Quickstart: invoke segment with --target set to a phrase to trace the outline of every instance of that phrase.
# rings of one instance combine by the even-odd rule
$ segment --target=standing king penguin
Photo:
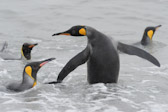
[[[150,44],[152,41],[153,36],[156,30],[160,27],[162,26],[160,25],[159,25],[155,27],[147,27],[144,32],[143,37],[141,41],[141,44],[145,46]]]
[[[122,42],[117,42],[113,39],[110,39],[109,37],[93,28],[88,26],[74,26],[68,30],[64,32],[53,34],[53,36],[60,35],[82,36],[87,36],[88,38],[88,43],[86,48],[81,52],[74,57],[65,65],[61,71],[58,76],[57,81],[50,82],[47,84],[50,84],[61,83],[64,78],[72,71],[78,66],[87,62],[87,77],[88,81],[90,84],[99,83],[117,83],[118,79],[120,65],[119,60],[119,55],[117,49],[125,53],[132,55],[136,55],[147,60],[151,62],[157,66],[161,66],[157,59],[145,51],[135,47],[121,43]]]
[[[2,52],[0,52],[0,57],[5,60],[23,60],[21,59],[26,60],[30,60],[31,58],[31,52],[34,46],[39,45],[37,43],[33,44],[28,43],[24,43],[22,46],[21,51],[21,58],[19,58],[15,56],[14,56],[11,54],[4,51],[5,47],[6,49],[6,45],[5,43],[2,49]]]
[[[43,61],[33,62],[30,63],[26,65],[23,71],[23,78],[21,83],[15,83],[17,84],[13,83],[8,85],[7,88],[7,89],[17,92],[23,91],[34,87],[37,83],[37,73],[42,66],[51,61],[55,59],[56,58],[49,58],[51,59],[47,59]]]

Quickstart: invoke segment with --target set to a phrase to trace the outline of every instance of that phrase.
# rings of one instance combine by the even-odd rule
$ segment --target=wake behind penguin
[[[34,44],[29,43],[25,43],[22,45],[21,52],[21,57],[20,58],[16,57],[16,54],[12,54],[8,52],[5,52],[5,51],[7,47],[7,43],[6,42],[3,46],[3,48],[2,48],[0,53],[0,57],[5,60],[30,60],[31,58],[31,52],[33,48],[34,47],[39,44],[36,43]]]

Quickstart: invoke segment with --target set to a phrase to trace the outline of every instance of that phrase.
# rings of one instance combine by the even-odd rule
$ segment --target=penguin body
[[[114,82],[116,83],[118,79],[119,69],[119,59],[118,52],[116,48],[113,44],[112,41],[103,34],[90,27],[86,27],[87,29],[88,45],[87,49],[89,49],[88,57],[89,57],[87,61],[87,71],[88,75],[87,76],[88,81],[90,84],[102,82],[105,83],[109,83]]]
[[[27,90],[35,86],[32,85],[34,84],[34,80],[31,79],[28,75],[24,75],[23,77],[23,81],[20,83],[12,83],[7,86],[7,89],[12,91],[19,92]]]
[[[120,67],[118,50],[131,55],[136,55],[149,61],[158,66],[160,66],[160,63],[151,55],[145,51],[138,48],[117,42],[113,39],[110,39],[109,37],[93,28],[92,28],[88,26],[75,26],[70,29],[64,32],[54,34],[53,36],[59,35],[63,35],[82,36],[87,36],[88,38],[88,43],[86,48],[81,52],[71,59],[64,67],[61,71],[58,76],[57,81],[49,82],[49,84],[53,84],[62,82],[63,79],[72,71],[78,66],[87,62],[87,77],[88,81],[90,84],[99,83],[115,83],[118,81],[119,69]]]
[[[51,59],[47,59],[43,61],[33,62],[30,63],[25,66],[23,72],[23,78],[21,83],[13,83],[8,85],[7,88],[7,89],[17,92],[23,91],[31,88],[35,86],[37,82],[37,73],[41,67],[50,61],[54,60],[56,58],[49,58]]]

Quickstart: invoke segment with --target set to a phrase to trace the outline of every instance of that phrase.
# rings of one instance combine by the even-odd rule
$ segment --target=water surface
[[[25,112],[53,112],[51,111],[58,112],[168,112],[168,86],[168,71],[167,48],[168,38],[167,34],[168,28],[168,0],[129,0],[125,1],[121,0],[114,1],[110,0],[75,0],[71,1],[63,0],[14,0],[0,0],[0,45],[7,40],[8,44],[8,52],[16,53],[16,56],[20,56],[21,45],[25,42],[39,43],[39,45],[32,50],[32,61],[40,60],[52,57],[56,57],[56,60],[45,65],[38,73],[38,83],[36,87],[20,93],[15,93],[7,91],[5,87],[8,83],[21,80],[23,68],[25,63],[21,61],[5,61],[0,58],[0,107],[1,111],[16,112],[16,111]],[[117,40],[128,44],[132,44],[140,41],[146,26],[155,26],[161,24],[162,26],[155,34],[153,38],[153,46],[147,47],[137,46],[146,50],[156,57],[161,63],[160,69],[147,61],[137,57],[124,54],[120,54],[120,69],[119,82],[116,84],[101,84],[89,85],[87,82],[87,71],[86,64],[79,67],[67,76],[62,84],[54,85],[44,85],[45,82],[56,80],[56,78],[62,68],[71,58],[84,49],[87,43],[87,37],[70,37],[62,36],[52,37],[51,34],[69,29],[71,26],[80,24],[91,26],[108,35],[112,36]]]

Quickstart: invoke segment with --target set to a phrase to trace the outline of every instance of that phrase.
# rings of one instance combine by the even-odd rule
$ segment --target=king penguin
[[[85,63],[86,61],[87,63],[87,79],[90,84],[99,83],[117,83],[118,79],[120,65],[119,60],[119,55],[117,49],[121,51],[122,52],[132,55],[136,55],[147,60],[151,62],[157,66],[161,66],[157,59],[145,51],[136,47],[135,47],[118,42],[93,28],[88,26],[83,26],[77,25],[79,26],[74,26],[68,30],[64,32],[54,34],[51,36],[62,35],[81,36],[87,36],[88,40],[88,42],[86,48],[81,52],[74,57],[65,65],[61,71],[58,76],[57,81],[50,82],[47,84],[50,84],[61,83],[64,78],[72,71],[80,65]]]
[[[141,45],[147,46],[148,45],[152,42],[152,39],[156,30],[160,27],[162,26],[160,25],[154,27],[153,26],[149,27],[147,27],[144,31],[144,33],[141,41]]]
[[[38,43],[32,44],[28,43],[24,43],[22,46],[21,53],[21,60],[23,58],[27,60],[30,60],[31,58],[31,52],[34,46],[38,45]]]
[[[7,89],[17,92],[24,91],[28,89],[33,88],[37,83],[37,73],[42,66],[51,61],[55,59],[56,58],[50,58],[42,61],[34,62],[32,62],[30,63],[25,66],[23,72],[23,78],[21,83],[13,83],[8,85],[7,88]]]
[[[17,57],[13,54],[6,52],[5,52],[3,48],[7,46],[5,44],[2,49],[3,49],[1,53],[0,51],[0,57],[5,60],[23,60],[21,59],[26,60],[30,60],[31,58],[31,52],[34,46],[39,45],[37,43],[33,44],[29,43],[25,43],[22,45],[21,52],[21,57],[19,58]]]

